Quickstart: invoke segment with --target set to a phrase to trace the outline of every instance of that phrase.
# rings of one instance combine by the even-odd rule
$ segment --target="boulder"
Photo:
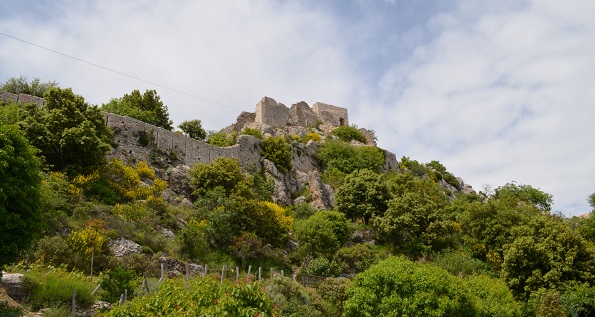
[[[115,240],[110,241],[108,245],[113,254],[117,257],[123,257],[135,253],[140,253],[142,250],[142,246],[128,239],[122,237]]]
[[[323,183],[319,171],[312,171],[308,173],[309,177],[309,181],[308,183],[311,194],[312,201],[312,205],[316,208],[322,210],[329,210],[335,207],[334,194],[332,187]]]
[[[2,287],[6,290],[7,295],[13,299],[18,302],[23,302],[25,297],[22,288],[22,284],[23,274],[19,273],[2,273],[1,283]]]
[[[167,173],[167,177],[168,187],[172,190],[178,195],[182,195],[187,198],[191,197],[192,192],[192,188],[190,185],[191,176],[190,171],[190,167],[186,165],[181,165],[168,169]]]

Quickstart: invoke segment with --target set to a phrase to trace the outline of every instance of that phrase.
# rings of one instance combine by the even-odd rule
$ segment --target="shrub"
[[[338,317],[342,316],[343,310],[343,305],[347,298],[347,289],[351,282],[349,279],[341,277],[337,278],[327,278],[322,281],[318,286],[318,291],[322,298],[329,303],[330,308],[330,312],[329,316],[334,316]]]
[[[377,263],[388,256],[387,252],[381,247],[365,243],[361,243],[339,249],[335,255],[335,259],[342,269],[342,272],[352,274],[356,274],[366,270],[372,265]]]
[[[375,146],[361,146],[357,147],[345,142],[336,140],[327,140],[321,147],[317,153],[317,157],[325,170],[334,168],[346,174],[349,174],[358,169],[369,169],[378,173],[384,164],[385,160],[384,152]]]
[[[353,125],[351,126],[340,126],[334,129],[331,133],[331,134],[336,136],[341,140],[345,142],[350,142],[353,140],[363,143],[367,142],[366,141],[365,136],[358,130],[357,126]]]
[[[276,277],[265,281],[266,291],[272,300],[279,308],[283,316],[301,316],[318,317],[327,316],[324,303],[321,303],[321,299],[317,300],[313,293],[307,291],[302,285],[291,279],[280,277]]]
[[[8,302],[6,301],[0,300],[0,316],[11,317],[15,317],[22,316],[22,310],[20,307],[16,307],[10,306]]]
[[[159,288],[157,292],[148,294],[142,297],[138,297],[129,302],[128,305],[115,307],[103,316],[110,317],[155,316],[169,316],[173,317],[190,316],[280,316],[280,313],[271,299],[264,290],[264,285],[259,282],[246,282],[241,280],[234,284],[228,282],[220,283],[218,278],[206,277],[199,276],[185,283],[181,280],[166,280]]]
[[[212,190],[219,186],[223,188],[228,196],[244,178],[245,178],[240,169],[239,163],[237,159],[229,158],[219,158],[210,164],[198,163],[191,169],[191,184],[194,189],[194,194],[200,196],[204,195],[207,191]]]
[[[474,258],[469,254],[461,250],[454,250],[452,251],[448,251],[437,253],[434,257],[432,261],[434,264],[446,270],[450,273],[456,276],[469,276],[479,274],[486,274],[490,270],[486,263],[478,259]]]
[[[305,257],[309,255],[315,257],[324,256],[330,259],[338,249],[345,243],[349,236],[349,230],[347,220],[343,214],[335,211],[319,211],[309,218],[297,224],[295,229],[296,235],[300,243],[298,249],[298,253]]]
[[[521,317],[521,307],[518,302],[516,302],[511,292],[504,281],[484,275],[475,275],[467,278],[466,284],[469,288],[470,293],[475,297],[477,312],[479,317],[501,316],[502,317]]]
[[[315,132],[311,132],[307,134],[306,135],[304,138],[304,143],[306,143],[311,140],[317,142],[321,142],[322,138],[321,135]]]
[[[49,264],[55,266],[59,266],[65,264],[71,264],[73,255],[72,251],[66,241],[62,237],[58,236],[54,236],[52,237],[45,237],[40,240],[37,245],[35,252],[35,257],[44,263]]]
[[[291,169],[292,155],[291,146],[284,137],[280,136],[278,137],[270,137],[264,140],[263,141],[263,157],[273,162],[278,169],[282,172],[288,171]]]
[[[342,272],[341,266],[334,260],[331,261],[324,257],[319,257],[309,262],[302,271],[302,274],[312,275],[316,276],[325,277],[338,277]]]
[[[224,132],[219,132],[209,131],[207,134],[207,143],[220,147],[226,147],[231,146],[236,144],[237,138],[237,134],[233,133],[229,134],[225,134]]]
[[[247,128],[244,128],[240,134],[246,135],[250,135],[262,140],[263,138],[262,132],[259,130],[246,127]]]
[[[301,203],[299,204],[294,206],[293,209],[293,214],[295,219],[306,219],[310,217],[315,214],[317,210],[309,203]]]
[[[77,305],[84,307],[88,307],[92,305],[94,301],[90,291],[88,279],[81,274],[73,273],[68,273],[60,269],[56,269],[49,272],[31,272],[24,275],[22,285],[24,292],[29,295],[28,299],[29,303],[34,310],[54,305],[63,306],[68,306],[71,304],[73,289],[76,289],[76,299]]]
[[[119,300],[121,295],[127,290],[127,298],[134,298],[136,285],[135,281],[136,275],[134,271],[124,270],[120,268],[113,269],[115,270],[107,272],[104,278],[101,283],[101,288],[103,289],[102,298],[104,300],[113,303]]]
[[[344,316],[436,316],[476,316],[476,311],[473,299],[465,288],[461,280],[438,268],[415,263],[402,257],[393,257],[376,264],[366,271],[357,275],[347,292],[348,299],[344,304]]]
[[[367,223],[370,218],[374,216],[382,216],[387,208],[387,201],[391,198],[382,176],[366,169],[362,169],[353,172],[346,177],[342,185],[338,189],[336,193],[336,198],[337,210],[343,213],[350,219],[363,219]]]

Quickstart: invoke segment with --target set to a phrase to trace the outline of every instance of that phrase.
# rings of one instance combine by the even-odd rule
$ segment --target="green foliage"
[[[220,284],[218,280],[209,277],[198,277],[188,281],[187,286],[180,280],[167,280],[160,286],[158,291],[133,300],[127,305],[114,308],[101,316],[112,317],[157,316],[255,316],[281,316],[279,312],[270,298],[263,290],[263,285],[259,282],[249,282],[239,281],[235,284],[227,282]]]
[[[40,79],[36,77],[30,80],[25,76],[22,75],[17,78],[16,77],[12,77],[8,79],[0,86],[0,90],[15,94],[26,94],[35,96],[40,97],[44,97],[45,92],[46,92],[52,88],[58,87],[58,83],[54,81],[42,83]]]
[[[357,126],[353,125],[351,126],[340,126],[334,129],[331,133],[331,134],[336,136],[342,141],[346,142],[350,142],[353,140],[363,143],[365,143],[366,142],[365,137],[362,133],[362,132],[358,130]]]
[[[595,209],[595,193],[593,193],[588,196],[587,201],[592,208]]]
[[[55,267],[58,267],[62,265],[68,265],[72,268],[73,255],[73,251],[67,243],[65,239],[60,236],[54,236],[52,237],[45,237],[40,239],[34,252],[35,258],[45,264],[51,265]]]
[[[257,129],[254,129],[246,127],[247,128],[244,128],[240,134],[246,135],[250,135],[262,140],[264,138],[261,131]]]
[[[111,149],[110,145],[112,133],[106,125],[103,116],[97,107],[88,105],[81,96],[77,96],[69,89],[52,88],[45,93],[46,104],[42,107],[30,108],[26,119],[20,124],[25,135],[36,148],[40,149],[47,162],[53,170],[66,171],[68,175],[75,175],[105,165],[107,152]]]
[[[435,160],[428,163],[425,165],[433,170],[434,176],[437,180],[443,179],[444,180],[450,185],[458,189],[459,190],[461,189],[461,185],[454,175],[447,171],[445,167],[440,163]]]
[[[465,243],[476,258],[485,261],[494,271],[499,271],[501,266],[503,257],[504,245],[511,243],[514,239],[512,235],[512,228],[519,225],[528,224],[531,218],[539,214],[539,210],[533,205],[521,204],[515,204],[500,200],[490,199],[484,203],[476,201],[467,205],[463,214],[460,218],[460,222],[463,230]]]
[[[134,90],[129,94],[125,94],[123,97],[110,100],[107,104],[103,104],[101,108],[104,111],[130,117],[151,124],[161,127],[168,130],[173,130],[172,122],[169,118],[168,107],[164,105],[159,96],[155,90],[146,90],[142,95],[139,90]]]
[[[318,211],[309,203],[301,203],[294,206],[293,207],[293,214],[295,219],[306,219],[310,217],[316,213]]]
[[[552,195],[534,188],[529,185],[518,185],[514,182],[513,182],[497,188],[496,187],[494,196],[496,199],[512,201],[515,202],[520,201],[532,204],[539,208],[543,212],[550,211],[553,200]]]
[[[581,234],[582,237],[589,241],[593,243],[595,243],[595,213],[591,212],[588,217],[582,218],[579,222],[577,227],[577,231]]]
[[[89,281],[82,274],[65,272],[65,270],[50,268],[49,271],[34,270],[24,275],[22,285],[24,291],[28,296],[28,304],[35,310],[53,305],[70,307],[72,297],[73,289],[76,289],[76,295],[77,305],[84,307],[89,307],[94,303],[94,299],[89,288]]]
[[[289,278],[277,277],[265,281],[266,291],[272,300],[278,307],[281,314],[276,316],[309,316],[316,317],[329,316],[328,311],[328,306],[317,293],[310,291],[295,281]]]
[[[369,219],[375,216],[382,216],[387,208],[387,202],[390,198],[387,187],[382,176],[367,169],[353,171],[354,172],[346,177],[343,183],[338,189],[336,193],[336,198],[337,210],[343,213],[350,219],[363,219],[367,223]]]
[[[477,310],[477,316],[482,317],[500,316],[503,317],[521,317],[521,306],[514,298],[507,286],[502,280],[482,275],[475,275],[467,278],[465,282],[469,289],[469,291],[475,298]]]
[[[262,154],[265,159],[272,161],[275,165],[281,172],[285,172],[291,170],[292,156],[291,145],[287,142],[285,138],[281,136],[277,137],[270,137],[264,140],[263,141],[263,152]]]
[[[419,163],[418,161],[409,159],[408,157],[402,156],[400,164],[399,162],[399,167],[403,170],[407,170],[413,175],[421,177],[427,174],[427,169],[424,165]]]
[[[383,216],[375,217],[372,222],[379,238],[390,243],[410,256],[418,256],[433,250],[439,250],[449,243],[450,235],[454,230],[452,222],[446,218],[444,210],[449,201],[443,191],[430,180],[415,179],[408,175],[402,175],[394,180],[393,191],[395,197],[388,202],[388,208]]]
[[[595,254],[578,234],[570,229],[558,218],[543,215],[534,218],[527,225],[517,226],[513,230],[514,241],[505,247],[504,258],[502,268],[502,276],[516,297],[522,299],[528,299],[531,293],[543,288],[552,289],[558,289],[571,281],[595,283]]]
[[[588,316],[590,313],[595,312],[595,286],[592,286],[587,283],[569,283],[564,289],[562,293],[562,299],[566,312],[571,316]]]
[[[384,248],[366,243],[354,244],[356,245],[340,248],[335,255],[335,259],[340,267],[341,265],[342,272],[350,274],[356,274],[365,271],[371,266],[388,257],[388,253]]]
[[[302,270],[302,274],[304,274],[322,277],[338,277],[342,273],[342,269],[340,265],[334,260],[330,260],[324,257],[318,257],[309,262]]]
[[[39,161],[35,156],[36,151],[22,135],[16,127],[1,125],[0,130],[0,253],[0,266],[7,264],[17,259],[20,253],[26,249],[38,236],[44,229],[46,224],[45,220],[46,214],[41,210],[40,187],[41,179],[39,175],[40,169]]]
[[[536,297],[537,305],[535,312],[535,317],[564,317],[568,316],[560,295],[556,290],[541,289]]]
[[[344,305],[344,316],[437,316],[476,316],[477,312],[473,300],[462,281],[442,269],[412,262],[402,257],[393,257],[376,264],[366,271],[357,275],[347,292],[348,298]]]
[[[221,131],[222,132],[209,131],[207,134],[207,143],[220,147],[225,147],[232,146],[236,144],[237,136],[235,133],[227,134]]]
[[[317,142],[321,142],[322,138],[321,135],[315,132],[311,132],[307,134],[306,135],[303,140],[304,143],[306,143],[311,140]]]
[[[481,274],[488,274],[490,269],[484,262],[478,259],[474,258],[469,254],[462,250],[448,250],[436,254],[433,256],[432,263],[446,270],[453,275],[458,276],[469,276]]]
[[[18,317],[24,315],[21,313],[23,313],[22,309],[19,307],[14,307],[9,305],[7,301],[0,300],[0,316],[11,317]]]
[[[361,146],[357,147],[342,141],[332,140],[327,140],[321,147],[317,153],[317,157],[325,170],[337,169],[343,173],[348,174],[360,169],[368,169],[378,173],[384,164],[385,160],[383,151],[376,147],[372,146]]]
[[[213,189],[218,186],[222,187],[227,195],[234,191],[238,183],[244,179],[244,176],[241,172],[238,160],[230,158],[219,158],[210,164],[198,163],[192,168],[191,173],[192,178],[191,183],[194,189],[194,194],[200,196],[204,195],[208,191]]]
[[[4,104],[0,100],[0,124],[7,125],[17,124],[21,119],[21,106],[18,104],[10,102],[8,104]]]
[[[203,127],[202,128],[202,124],[201,120],[195,119],[196,120],[185,121],[181,123],[181,124],[177,126],[183,131],[185,135],[189,136],[191,138],[198,140],[203,140],[206,138],[207,134]]]
[[[115,269],[107,272],[104,277],[101,283],[101,287],[104,292],[102,294],[102,299],[109,302],[114,303],[120,299],[120,295],[125,293],[126,290],[127,294],[128,299],[134,298],[135,294],[136,283],[135,281],[136,275],[134,271],[130,271],[119,268]]]
[[[351,282],[349,279],[340,277],[341,278],[327,278],[322,281],[318,286],[318,291],[321,296],[329,305],[329,311],[327,316],[334,316],[338,317],[342,316],[343,310],[343,304],[347,299],[347,289]]]
[[[324,257],[331,258],[347,240],[349,236],[349,230],[345,216],[341,213],[332,211],[319,211],[309,218],[296,224],[295,233],[299,242],[298,252],[303,256]]]

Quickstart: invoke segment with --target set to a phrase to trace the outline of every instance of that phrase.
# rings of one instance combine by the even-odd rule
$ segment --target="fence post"
[[[281,276],[284,277],[284,272],[285,271],[281,270]]]
[[[124,296],[124,301],[128,300],[127,299],[127,289],[125,289]]]
[[[236,267],[236,281],[240,280],[239,279],[239,267]]]
[[[187,285],[189,278],[189,267],[188,262],[186,262],[185,267],[186,272],[184,286],[187,287]]]
[[[208,264],[205,264],[203,274],[203,276],[206,276],[208,273]]]
[[[260,281],[262,277],[262,267],[259,267],[258,272],[258,280]]]
[[[71,309],[71,311],[74,315],[76,308],[76,289],[73,289],[72,298]]]
[[[119,304],[119,306],[123,306],[122,305],[124,301],[124,294],[122,293],[120,297]]]
[[[302,277],[302,284],[305,288],[306,286],[305,275],[303,273],[301,277]]]
[[[224,273],[225,275],[225,266],[224,264],[222,269],[221,276],[221,285],[224,281],[225,277]]]
[[[274,276],[274,269],[272,268],[270,268],[270,277],[273,278]]]
[[[91,295],[94,295],[101,286],[101,283],[99,283],[96,288],[92,291]]]

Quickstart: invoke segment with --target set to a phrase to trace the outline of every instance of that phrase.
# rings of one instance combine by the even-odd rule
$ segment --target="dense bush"
[[[315,292],[311,289],[307,289],[293,279],[281,277],[276,277],[269,280],[265,280],[266,291],[272,300],[278,307],[283,316],[302,316],[317,317],[330,316],[328,304]]]
[[[415,263],[402,257],[393,257],[376,264],[366,271],[357,275],[347,292],[348,298],[344,305],[344,316],[462,316],[476,316],[477,312],[472,298],[460,279],[439,268]]]
[[[240,134],[246,135],[250,135],[255,137],[261,140],[264,138],[262,133],[260,130],[246,127],[246,128],[243,129]]]
[[[292,156],[291,145],[287,142],[285,138],[281,136],[278,137],[270,137],[264,140],[263,141],[263,157],[273,162],[278,169],[283,172],[291,170]]]
[[[503,281],[499,279],[493,278],[483,275],[475,275],[467,278],[466,283],[469,289],[469,291],[475,298],[477,310],[477,316],[482,317],[500,316],[503,317],[521,317],[521,306],[514,298],[511,292]]]
[[[356,126],[352,125],[353,126],[340,126],[334,129],[331,133],[333,135],[337,136],[340,140],[345,142],[349,142],[353,140],[363,143],[367,142],[366,141],[365,137],[362,133]]]
[[[309,256],[317,257],[322,256],[331,258],[335,253],[347,240],[349,236],[349,230],[345,216],[341,213],[332,211],[319,211],[309,218],[296,224],[295,230],[297,239],[299,240],[298,252],[304,257]]]
[[[264,290],[264,285],[259,282],[245,282],[241,280],[234,284],[227,282],[221,284],[217,278],[199,276],[189,281],[186,286],[182,280],[167,280],[159,286],[158,291],[134,299],[124,306],[118,306],[101,316],[112,317],[157,316],[169,316],[173,317],[182,316],[282,316],[269,296]]]
[[[319,257],[309,262],[302,268],[301,273],[304,274],[322,277],[337,277],[341,275],[342,269],[340,265],[334,260],[329,260],[324,257]]]
[[[128,299],[134,298],[135,294],[136,285],[135,281],[136,275],[134,271],[130,271],[119,268],[115,269],[107,272],[104,277],[101,283],[102,293],[102,299],[112,303],[117,302],[120,298],[121,294],[126,293]]]
[[[237,159],[229,158],[219,158],[210,164],[198,163],[192,168],[191,173],[192,178],[191,183],[194,189],[194,194],[200,196],[204,195],[207,191],[215,189],[218,186],[222,187],[228,196],[245,177],[241,172],[239,163]]]
[[[121,98],[116,98],[111,100],[107,104],[103,104],[101,109],[104,111],[126,116],[158,126],[168,130],[173,130],[172,121],[169,117],[168,108],[160,99],[160,97],[155,90],[146,90],[142,95],[139,90],[133,90],[130,94],[126,94]]]
[[[336,169],[342,173],[349,174],[356,170],[363,169],[369,169],[378,173],[384,164],[385,160],[383,151],[376,147],[372,146],[361,146],[357,147],[345,142],[336,140],[327,140],[320,148],[317,154],[317,157],[325,170]]]
[[[387,187],[382,176],[367,169],[357,170],[347,176],[342,184],[338,189],[335,196],[337,206],[337,210],[345,214],[349,219],[362,219],[367,223],[369,219],[375,216],[382,216],[387,208],[387,203],[390,197]]]
[[[36,270],[24,275],[22,284],[24,292],[28,295],[28,304],[35,310],[45,307],[56,305],[69,307],[72,299],[73,289],[76,290],[76,299],[77,305],[84,307],[89,307],[94,303],[94,299],[89,288],[89,280],[81,274],[66,272],[60,269],[53,269],[46,272],[40,270]]]
[[[220,147],[226,147],[235,145],[237,140],[237,134],[235,133],[227,134],[223,132],[218,132],[211,131],[207,132],[207,143]]]
[[[371,266],[388,257],[388,252],[382,247],[373,245],[366,243],[354,244],[356,245],[340,248],[335,255],[335,259],[341,268],[343,273],[352,274],[356,274],[365,271]]]

